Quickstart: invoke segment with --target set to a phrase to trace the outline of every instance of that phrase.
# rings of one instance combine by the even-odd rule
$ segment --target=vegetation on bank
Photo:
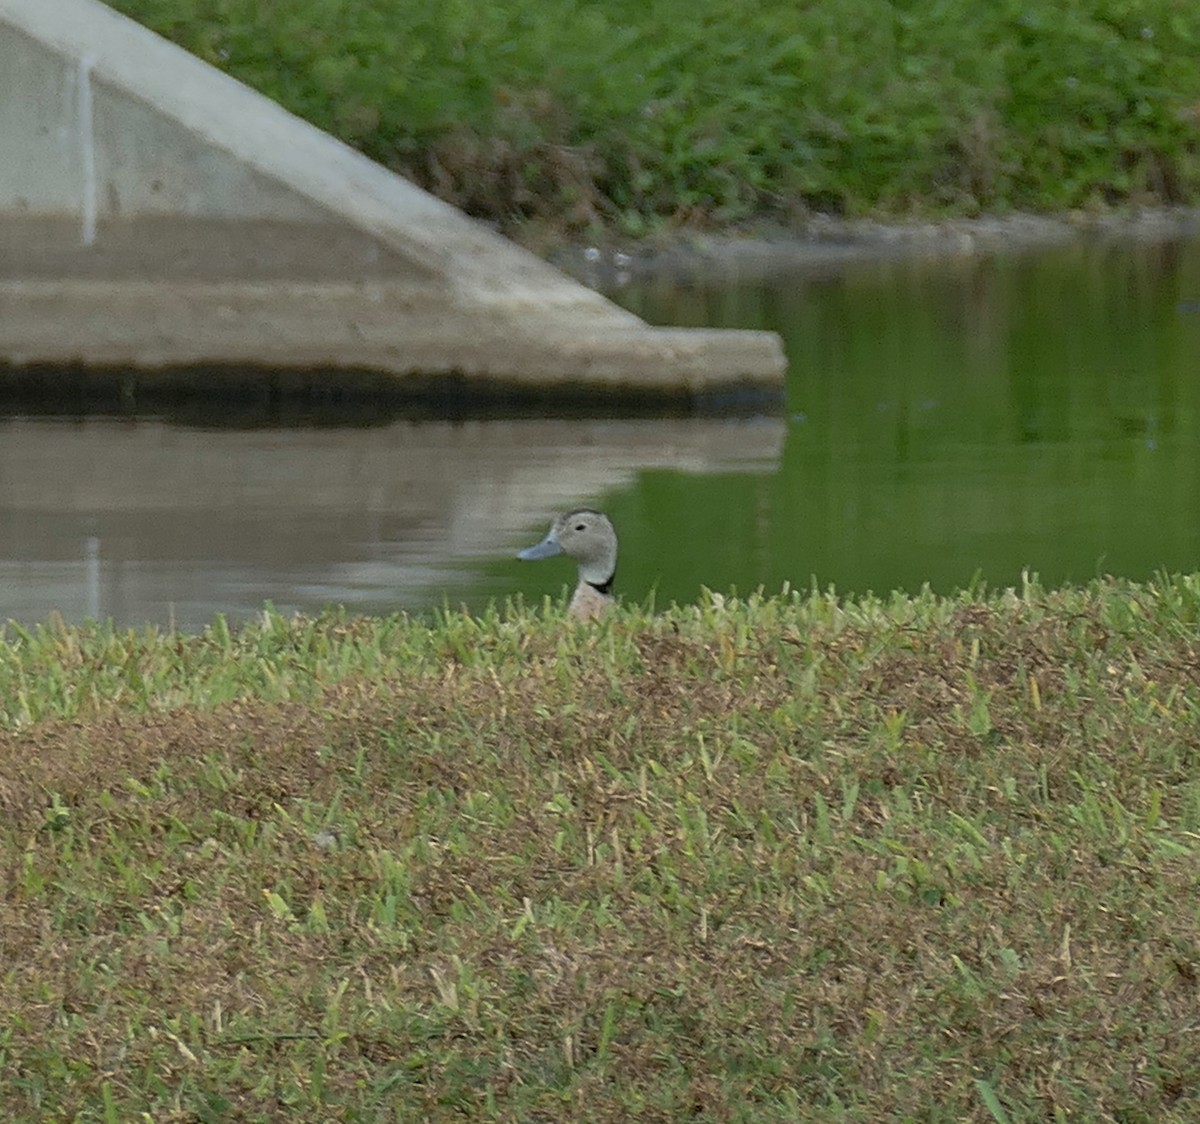
[[[614,223],[635,234],[660,224],[798,218],[814,210],[844,215],[974,214],[986,210],[1087,208],[1114,204],[1196,202],[1200,197],[1200,7],[1189,0],[1105,0],[1068,6],[1054,0],[926,0],[759,4],[712,0],[546,4],[541,0],[413,0],[114,0],[115,6],[472,213],[507,221],[536,216],[576,228]]]
[[[9,1120],[352,1120],[453,1118],[525,1120],[1195,1120],[1199,1085],[1193,1032],[1200,976],[1200,661],[1200,578],[1127,585],[851,601],[818,594],[703,603],[654,615],[627,607],[598,626],[578,628],[556,611],[438,619],[265,618],[233,632],[218,621],[200,637],[118,632],[102,626],[7,629],[0,651],[0,1111]]]

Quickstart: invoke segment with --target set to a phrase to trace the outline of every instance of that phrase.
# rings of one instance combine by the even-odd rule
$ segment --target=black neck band
[[[611,594],[615,577],[615,571],[607,580],[602,583],[597,583],[589,581],[585,583],[601,594],[606,596]]]

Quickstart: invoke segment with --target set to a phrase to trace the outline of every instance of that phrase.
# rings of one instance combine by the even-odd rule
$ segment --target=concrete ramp
[[[774,333],[653,328],[463,214],[282,109],[273,102],[94,0],[0,0],[0,364],[6,377],[66,367],[121,374],[143,390],[181,380],[202,384],[213,371],[314,372],[335,385],[366,373],[377,390],[434,389],[446,375],[448,385],[521,392],[643,393],[690,397],[742,388],[781,391],[785,358]]]

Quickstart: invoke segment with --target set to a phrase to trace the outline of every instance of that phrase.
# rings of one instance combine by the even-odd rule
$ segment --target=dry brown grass
[[[168,664],[194,688],[189,699],[148,638],[138,667],[159,686],[117,706],[91,695],[81,716],[28,718],[0,737],[3,897],[0,907],[0,1108],[10,1119],[231,1120],[485,1117],[512,1119],[1194,1120],[1200,927],[1196,905],[1200,675],[1193,646],[1200,586],[1181,578],[1150,588],[1103,584],[1068,593],[839,605],[824,597],[706,606],[651,618],[630,611],[590,631],[553,619],[268,623],[232,637],[178,642]],[[50,677],[52,638],[10,645],[9,661]],[[54,640],[80,669],[98,639]],[[240,664],[239,690],[217,669]],[[203,700],[214,682],[227,702]]]

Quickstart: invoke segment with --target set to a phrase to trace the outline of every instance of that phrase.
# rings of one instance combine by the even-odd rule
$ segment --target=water
[[[643,316],[689,322],[710,317],[779,328],[791,361],[788,431],[781,463],[754,498],[763,529],[739,584],[819,581],[847,591],[961,587],[980,577],[992,585],[1015,584],[1026,567],[1053,584],[1109,573],[1143,579],[1158,571],[1200,568],[1200,242],[1135,247],[1098,245],[980,261],[894,262],[778,279],[766,287],[729,292],[646,290],[631,304]],[[690,485],[679,492],[681,504],[703,502]]]
[[[551,512],[579,502],[605,508],[622,534],[619,588],[627,598],[691,601],[701,589],[831,585],[845,592],[1015,584],[1026,567],[1053,584],[1109,573],[1135,578],[1200,566],[1200,243],[1148,246],[1096,245],[983,260],[902,261],[797,270],[754,283],[646,283],[621,289],[619,300],[654,322],[773,328],[783,333],[791,364],[786,414],[762,419],[392,422],[366,427],[216,429],[117,419],[0,421],[0,617],[35,623],[56,611],[69,620],[111,615],[119,624],[199,628],[220,611],[242,619],[270,600],[283,610],[315,611],[331,601],[365,613],[464,604],[475,609],[510,593],[557,594],[572,575],[569,563],[520,564],[511,554],[542,535]]]
[[[56,611],[69,621],[108,616],[126,626],[149,622],[191,630],[204,626],[218,612],[244,619],[270,600],[282,611],[316,611],[330,602],[371,613],[464,604],[477,608],[520,587],[534,597],[560,586],[565,574],[551,565],[520,568],[511,555],[544,532],[549,513],[580,501],[636,493],[644,476],[720,479],[745,475],[766,478],[778,464],[785,427],[779,419],[396,422],[369,427],[202,429],[151,420],[0,420],[0,617],[33,623]],[[640,550],[639,573],[653,554]],[[629,517],[631,544],[639,541]]]

